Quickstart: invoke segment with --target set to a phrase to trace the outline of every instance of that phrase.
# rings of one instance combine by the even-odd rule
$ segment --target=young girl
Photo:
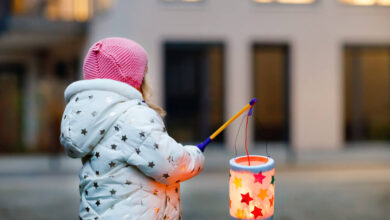
[[[204,161],[203,153],[196,146],[184,146],[178,143],[168,135],[161,118],[165,113],[161,108],[149,102],[150,92],[145,76],[147,69],[147,56],[145,50],[135,42],[124,38],[106,38],[94,44],[90,49],[85,59],[83,69],[84,79],[73,83],[65,90],[65,99],[67,103],[62,120],[60,141],[69,156],[75,158],[82,158],[83,166],[79,173],[81,202],[79,211],[80,219],[135,219],[139,220],[160,219],[181,219],[180,192],[180,182],[190,179],[196,175],[202,170]]]

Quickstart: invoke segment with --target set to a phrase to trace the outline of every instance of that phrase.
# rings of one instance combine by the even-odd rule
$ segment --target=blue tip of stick
[[[257,99],[255,98],[253,98],[250,102],[249,104],[252,106],[257,102]]]

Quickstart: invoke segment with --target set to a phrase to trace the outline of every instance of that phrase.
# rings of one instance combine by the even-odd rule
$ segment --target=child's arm
[[[188,145],[184,146],[178,143],[166,133],[165,128],[160,118],[153,114],[151,114],[152,118],[145,123],[137,120],[133,121],[139,125],[137,126],[127,125],[123,132],[137,134],[139,135],[132,140],[130,140],[127,155],[129,155],[126,159],[129,164],[135,166],[146,175],[161,183],[168,184],[181,182],[189,179],[198,174],[203,169],[204,159],[203,153],[195,146]],[[132,112],[132,118],[137,118],[137,111]],[[145,116],[143,112],[142,117]]]

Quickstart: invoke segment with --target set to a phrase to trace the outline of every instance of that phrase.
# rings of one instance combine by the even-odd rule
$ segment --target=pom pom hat
[[[145,50],[137,43],[131,40],[123,38],[105,38],[93,44],[85,58],[83,68],[84,79],[110,79],[126,83],[138,89],[140,89],[144,76],[145,71],[147,64],[147,55]]]

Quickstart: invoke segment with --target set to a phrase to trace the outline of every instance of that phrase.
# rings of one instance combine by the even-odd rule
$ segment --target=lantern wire
[[[264,130],[263,129],[262,123],[261,123],[259,118],[254,115],[253,116],[257,122],[257,123],[259,127],[260,131]],[[268,149],[268,142],[270,141],[266,140],[265,139],[265,143],[266,153],[267,157],[271,157],[270,156]]]
[[[242,117],[237,133],[235,139],[235,157],[237,157],[237,142],[238,136],[240,132],[243,122],[245,118],[245,116],[240,116]]]
[[[237,141],[245,118],[248,118],[248,114],[243,114],[245,115],[241,116],[242,118],[238,128],[238,130],[236,134],[235,141],[234,149],[235,151],[235,157],[239,156],[238,155],[237,150]],[[264,129],[263,128],[262,123],[261,123],[259,118],[257,117],[252,113],[252,117],[254,117],[257,122],[257,123],[259,127],[260,131]],[[270,157],[270,153],[268,149],[268,140],[265,140],[265,148],[267,157]],[[245,137],[247,137],[247,131],[245,134]]]

